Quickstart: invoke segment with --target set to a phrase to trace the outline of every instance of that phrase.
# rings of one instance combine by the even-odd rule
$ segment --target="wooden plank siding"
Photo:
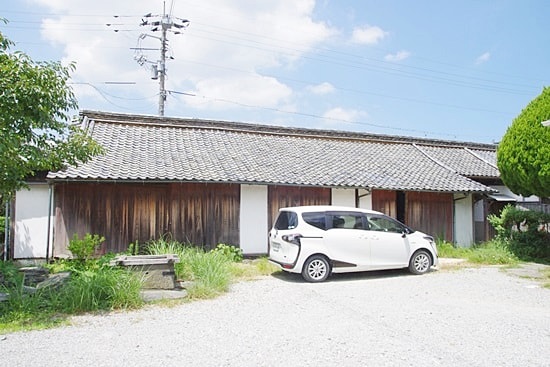
[[[453,209],[454,205],[452,193],[416,192],[405,192],[405,206],[404,213],[398,213],[397,202],[397,192],[385,190],[373,190],[372,195],[372,206],[373,210],[382,212],[394,218],[398,218],[400,215],[404,217],[405,224],[415,229],[434,236],[441,239],[451,242],[453,241],[453,230],[454,214]]]
[[[453,194],[449,193],[417,192],[406,192],[405,217],[406,224],[412,228],[433,236],[437,238],[452,242],[453,240],[454,207]]]
[[[271,228],[280,208],[286,207],[308,205],[330,205],[331,201],[331,192],[330,188],[312,187],[284,186],[269,186],[268,191],[268,205],[269,209],[268,218],[268,228]]]
[[[157,239],[164,235],[171,235],[173,239],[212,249],[219,243],[239,245],[239,226],[240,190],[239,185],[227,184],[172,183],[162,184],[73,183],[64,183],[55,185],[55,204],[54,255],[67,254],[68,241],[75,233],[82,236],[88,233],[103,235],[106,239],[102,252],[124,252],[130,243],[138,241],[142,244],[152,239]]]
[[[396,191],[382,190],[372,190],[372,209],[381,212],[393,218],[397,218],[397,202]]]

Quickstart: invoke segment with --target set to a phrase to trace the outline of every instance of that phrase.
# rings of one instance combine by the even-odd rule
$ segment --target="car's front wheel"
[[[304,265],[302,271],[302,276],[306,281],[311,282],[321,282],[327,279],[330,274],[330,266],[329,262],[326,257],[319,255],[314,255],[307,260]]]
[[[431,258],[427,251],[423,250],[419,250],[413,254],[410,260],[409,267],[410,272],[418,275],[423,274],[429,271],[431,264]]]

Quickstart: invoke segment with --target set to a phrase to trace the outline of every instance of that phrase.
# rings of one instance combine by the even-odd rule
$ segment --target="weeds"
[[[450,243],[441,241],[437,243],[438,256],[444,258],[462,258],[467,260],[468,262],[476,264],[495,265],[516,265],[519,261],[517,257],[511,253],[503,243],[497,240],[493,240],[488,242],[470,247],[469,248],[457,247]]]
[[[543,283],[543,287],[546,288],[550,289],[550,268],[548,268],[542,271],[542,275],[543,279],[542,278]]]
[[[91,258],[101,237],[86,237],[78,243],[75,249],[77,259],[59,260],[47,265],[51,273],[69,272],[71,274],[67,282],[58,288],[40,288],[31,293],[23,284],[23,277],[15,265],[9,262],[0,262],[0,292],[9,294],[9,300],[0,303],[0,333],[22,330],[46,328],[66,322],[69,315],[102,310],[127,309],[138,308],[143,304],[140,294],[141,280],[137,274],[128,270],[109,266],[109,261],[116,255],[108,254],[96,259]],[[222,244],[212,251],[207,252],[200,248],[178,242],[166,236],[162,238],[145,244],[132,246],[132,253],[165,254],[176,254],[181,261],[175,265],[177,279],[191,282],[187,290],[189,299],[201,299],[212,298],[228,290],[231,282],[237,279],[250,279],[271,274],[278,269],[264,258],[242,261],[242,253],[240,249],[229,245]]]
[[[241,249],[237,247],[231,245],[223,244],[218,244],[216,248],[210,251],[213,253],[220,253],[231,261],[236,262],[241,262],[243,259],[243,254]]]
[[[127,309],[140,307],[143,303],[140,296],[141,282],[136,275],[126,270],[114,268],[107,265],[109,257],[96,260],[89,260],[84,262],[80,260],[63,260],[53,264],[49,267],[59,272],[66,271],[70,273],[70,277],[64,285],[57,287],[29,288],[24,286],[22,274],[13,274],[14,265],[10,263],[2,263],[0,270],[4,277],[9,277],[10,281],[0,285],[0,292],[8,294],[8,300],[0,303],[0,332],[41,328],[53,326],[65,321],[68,315],[101,310]]]
[[[211,298],[227,290],[231,281],[231,276],[230,265],[233,261],[233,252],[216,251],[206,252],[200,248],[184,244],[166,238],[162,238],[151,242],[147,245],[147,252],[150,254],[177,254],[181,262],[175,264],[175,269],[177,280],[191,281],[192,285],[187,289],[189,298]]]
[[[124,309],[130,309],[140,307],[143,302],[140,296],[141,282],[137,275],[128,270],[105,266],[99,269],[83,270],[76,272],[66,286],[62,288],[61,293],[58,298],[58,308],[67,313],[76,313],[101,310]]]

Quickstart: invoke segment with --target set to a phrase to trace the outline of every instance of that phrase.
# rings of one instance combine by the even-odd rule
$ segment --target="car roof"
[[[293,211],[299,213],[309,212],[330,211],[336,212],[345,211],[365,213],[376,214],[384,214],[380,212],[367,209],[351,207],[344,206],[322,205],[311,205],[309,206],[302,206],[288,207],[280,208],[279,211]]]

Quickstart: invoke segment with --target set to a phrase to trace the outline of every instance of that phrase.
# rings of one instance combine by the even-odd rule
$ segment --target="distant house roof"
[[[495,159],[495,146],[490,144],[471,143],[338,131],[281,127],[231,122],[132,115],[87,111],[81,111],[84,124],[94,139],[106,149],[106,153],[84,164],[48,174],[48,179],[56,181],[141,181],[211,182],[293,185],[414,191],[464,192],[489,192],[494,190],[468,177],[499,177]]]

